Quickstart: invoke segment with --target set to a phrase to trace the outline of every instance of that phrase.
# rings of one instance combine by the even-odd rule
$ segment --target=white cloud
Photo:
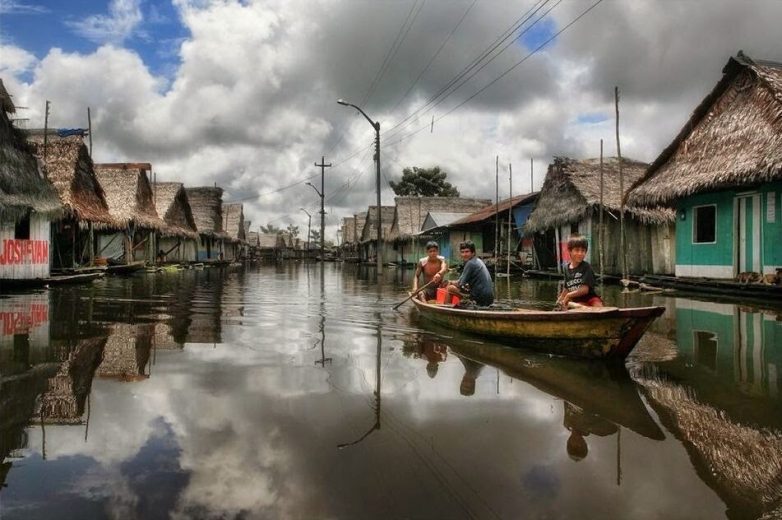
[[[13,0],[0,0],[0,14],[8,15],[11,14],[44,14],[50,12],[48,8],[44,6],[15,1]]]
[[[298,208],[317,209],[317,195],[303,185],[258,198],[318,172],[312,164],[323,155],[336,166],[326,171],[326,199],[351,179],[350,188],[328,202],[327,235],[333,237],[338,218],[361,211],[374,202],[374,170],[370,151],[343,162],[343,158],[372,142],[373,131],[362,117],[334,101],[340,97],[360,103],[410,7],[396,2],[307,2],[272,0],[214,2],[178,0],[173,3],[189,36],[165,50],[178,58],[178,67],[157,78],[136,53],[113,44],[84,55],[53,49],[41,61],[17,48],[8,88],[32,107],[41,107],[45,99],[52,100],[55,125],[82,126],[88,105],[92,108],[96,159],[102,161],[150,161],[163,180],[180,180],[192,186],[217,183],[226,189],[225,200],[245,199],[245,214],[255,225],[291,222],[306,226],[306,217]],[[693,109],[719,79],[723,64],[741,48],[754,57],[781,60],[774,21],[782,17],[782,2],[757,1],[751,11],[726,0],[703,9],[700,2],[677,2],[660,9],[658,2],[603,2],[589,15],[496,84],[428,129],[433,114],[438,119],[527,54],[523,47],[515,44],[462,88],[396,136],[384,134],[432,96],[529,6],[520,1],[476,6],[398,110],[394,106],[460,18],[466,6],[449,2],[427,2],[373,96],[362,107],[381,124],[384,177],[394,179],[404,166],[442,165],[465,196],[494,197],[494,156],[514,166],[514,192],[529,189],[529,157],[535,157],[535,186],[541,187],[545,168],[553,155],[598,156],[600,138],[604,138],[606,155],[614,155],[612,87],[621,87],[623,155],[651,161],[672,138]],[[142,19],[138,0],[113,1],[107,15],[95,15],[80,25],[99,39],[119,42],[131,35]],[[586,7],[582,1],[567,1],[551,13],[557,27],[562,27]],[[582,114],[607,114],[607,120],[587,125],[578,121]],[[425,130],[391,147],[391,143],[410,131],[426,126]],[[35,75],[29,85],[17,78],[33,70]],[[394,194],[384,186],[383,201],[389,204]],[[42,123],[40,108],[28,115]]]
[[[112,43],[117,44],[121,43],[130,37],[143,19],[139,0],[112,0],[109,6],[109,15],[99,14],[91,15],[82,20],[65,22],[66,24],[78,34],[96,43]]]

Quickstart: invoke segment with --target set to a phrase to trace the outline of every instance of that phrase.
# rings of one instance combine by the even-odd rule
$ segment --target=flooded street
[[[782,514],[782,320],[782,311],[664,295],[620,294],[615,286],[605,288],[606,302],[622,306],[659,305],[667,307],[624,366],[547,356],[442,329],[421,320],[410,303],[392,310],[404,297],[412,272],[388,270],[378,285],[374,270],[350,265],[292,263],[233,270],[213,269],[107,278],[90,284],[0,297],[0,375],[1,518],[546,518],[757,518]],[[557,283],[515,278],[501,281],[500,297],[536,306],[553,302]]]

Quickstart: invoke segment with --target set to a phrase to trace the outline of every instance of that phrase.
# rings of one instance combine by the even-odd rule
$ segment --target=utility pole
[[[324,185],[325,167],[332,167],[331,163],[325,165],[325,158],[323,155],[319,165],[316,161],[315,166],[321,168],[321,188],[319,192],[321,203],[320,216],[321,214],[320,241],[320,252],[321,262],[325,262],[324,249],[325,227],[325,219],[324,200],[325,194]]]
[[[47,155],[48,133],[48,123],[50,108],[50,101],[46,100],[45,105],[45,118],[44,127],[43,150],[43,158],[44,166],[46,163]]]
[[[381,202],[381,185],[380,180],[381,174],[380,151],[380,123],[376,121],[374,125],[376,134],[375,145],[376,171],[376,183],[377,205],[377,239],[376,262],[377,266],[378,280],[383,267],[382,250],[382,225]]]

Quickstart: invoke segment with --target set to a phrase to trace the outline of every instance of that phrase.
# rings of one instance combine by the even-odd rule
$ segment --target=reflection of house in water
[[[152,347],[152,341],[154,330],[154,324],[141,324],[137,325],[121,324],[112,324],[104,351],[103,359],[96,371],[96,376],[104,378],[114,378],[123,381],[137,381],[149,377],[148,368]]]
[[[683,443],[701,479],[716,491],[727,504],[727,517],[766,518],[781,518],[782,511],[782,436],[779,432],[744,425],[729,418],[722,410],[701,402],[692,390],[671,382],[650,370],[644,370],[635,375],[635,380],[644,387],[650,403],[668,429]]]
[[[21,294],[0,298],[0,375],[5,376],[24,371],[33,365],[51,360],[52,354],[49,344],[49,295],[47,291],[42,293]]]
[[[60,366],[56,374],[48,380],[48,388],[41,396],[39,402],[40,408],[36,416],[46,423],[55,424],[80,424],[84,413],[86,400],[91,390],[92,381],[97,367],[100,363],[106,341],[105,337],[81,340],[77,347]]]
[[[699,367],[722,378],[735,381],[738,390],[746,394],[778,399],[782,377],[782,322],[774,315],[757,311],[751,312],[734,305],[695,301],[686,299],[676,299],[677,343],[682,354]]]
[[[198,273],[198,283],[193,289],[190,299],[190,323],[186,332],[185,343],[200,343],[215,344],[221,342],[221,323],[222,303],[226,274],[226,270],[220,269],[208,269]]]
[[[46,389],[48,379],[56,373],[59,365],[49,344],[49,293],[35,293],[14,295],[0,298],[0,488],[12,464],[7,459],[13,456],[15,450],[26,446],[26,438],[25,429],[34,410],[37,397]]]
[[[153,350],[179,350],[183,348],[183,344],[177,342],[173,334],[172,327],[166,323],[159,322],[152,325],[153,331],[152,346]]]

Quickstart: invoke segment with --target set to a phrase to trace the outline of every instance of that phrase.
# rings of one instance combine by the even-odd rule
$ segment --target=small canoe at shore
[[[565,311],[553,311],[518,309],[509,311],[460,309],[450,305],[427,303],[414,298],[413,301],[421,316],[454,330],[511,341],[514,346],[524,347],[555,354],[587,358],[625,358],[635,346],[651,323],[664,312],[664,307],[618,308],[614,307],[584,308]]]

